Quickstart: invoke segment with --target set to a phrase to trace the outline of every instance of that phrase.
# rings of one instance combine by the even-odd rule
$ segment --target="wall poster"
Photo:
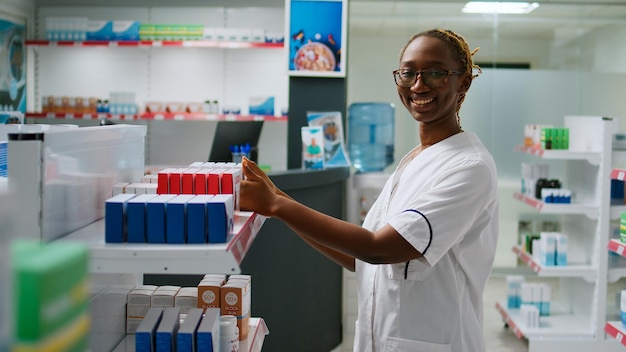
[[[24,40],[26,35],[25,26],[24,22],[20,23],[7,17],[0,13],[0,111],[17,111],[26,112],[26,53]]]
[[[288,47],[289,76],[338,77],[345,77],[346,71],[346,52],[347,0],[286,0],[286,27],[288,31],[285,36],[285,42]]]

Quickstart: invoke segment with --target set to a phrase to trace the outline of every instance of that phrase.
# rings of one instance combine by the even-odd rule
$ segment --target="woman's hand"
[[[269,178],[255,163],[245,157],[242,162],[242,169],[243,179],[240,188],[240,210],[252,211],[265,216],[272,216],[272,208],[278,197],[287,196],[281,190],[277,188]]]

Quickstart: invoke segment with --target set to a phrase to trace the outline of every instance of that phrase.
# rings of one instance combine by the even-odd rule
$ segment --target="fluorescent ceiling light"
[[[531,3],[525,2],[493,2],[471,1],[463,6],[462,12],[467,13],[489,13],[512,14],[528,14],[540,5],[536,2]]]

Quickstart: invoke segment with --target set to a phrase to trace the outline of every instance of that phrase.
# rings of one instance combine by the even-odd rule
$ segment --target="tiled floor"
[[[504,276],[492,276],[487,285],[484,297],[484,332],[487,352],[528,352],[528,344],[526,338],[518,339],[511,330],[505,327],[504,323],[500,314],[495,307],[496,302],[506,297],[506,282]]]

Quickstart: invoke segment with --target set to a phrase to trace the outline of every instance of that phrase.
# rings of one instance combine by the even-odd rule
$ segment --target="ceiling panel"
[[[523,38],[527,39],[552,38],[564,32],[563,28],[574,29],[580,33],[607,26],[626,26],[626,1],[576,0],[552,0],[540,1],[540,7],[527,15],[464,14],[461,10],[465,2],[455,1],[400,1],[350,0],[350,13],[349,20],[351,33],[389,35],[408,32],[431,27],[450,27],[467,35],[478,36],[492,35],[496,27],[500,38]]]

